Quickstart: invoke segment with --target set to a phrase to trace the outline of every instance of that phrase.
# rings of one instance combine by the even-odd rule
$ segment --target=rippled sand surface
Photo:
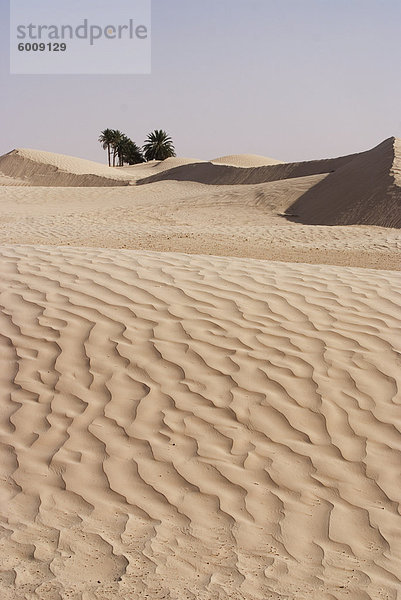
[[[240,258],[104,249],[6,245],[0,251],[1,527],[0,597],[5,600],[134,600],[138,598],[288,600],[398,600],[401,587],[400,449],[401,275],[394,271],[305,264],[289,264]]]

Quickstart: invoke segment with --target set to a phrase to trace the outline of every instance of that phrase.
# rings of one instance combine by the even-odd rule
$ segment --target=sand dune
[[[350,155],[336,158],[294,163],[280,163],[264,166],[247,168],[207,162],[180,166],[145,178],[137,183],[146,184],[165,180],[190,181],[213,185],[244,185],[266,183],[280,180],[310,176],[330,173],[350,162],[357,155]]]
[[[357,156],[351,161],[339,168],[325,179],[312,187],[290,207],[289,211],[299,216],[299,221],[307,224],[344,225],[358,224],[377,225],[387,227],[401,227],[401,140],[390,138],[372,150]]]
[[[212,162],[197,161],[189,158],[171,158],[164,161],[154,161],[120,169],[115,169],[96,163],[62,155],[31,150],[15,150],[0,158],[0,186],[91,187],[113,187],[134,184],[144,186],[155,183],[176,181],[185,184],[191,182],[211,186],[248,186],[281,182],[290,182],[277,189],[298,189],[298,183],[292,185],[291,181],[304,179],[304,194],[297,196],[289,192],[287,200],[281,192],[280,210],[303,224],[316,225],[372,225],[395,228],[401,226],[401,141],[393,137],[371,150],[357,154],[330,159],[293,163],[281,163],[272,159],[250,155],[238,155],[223,157]],[[273,163],[262,166],[249,166],[258,161]],[[276,197],[275,186],[271,186],[273,197]],[[270,197],[267,206],[273,206]],[[170,190],[166,187],[167,197]]]
[[[230,166],[226,164],[200,163],[178,166],[139,180],[138,184],[144,185],[157,182],[171,180],[186,182],[197,182],[209,185],[248,185],[326,175],[314,185],[310,185],[296,201],[286,209],[287,214],[303,224],[316,225],[372,225],[384,227],[401,227],[401,141],[393,137],[386,140],[371,150],[357,154],[331,159],[294,163],[281,163],[258,167]]]
[[[27,186],[30,184],[24,179],[3,175],[0,171],[0,186]]]
[[[278,164],[282,164],[283,161],[278,160],[271,158],[253,154],[240,154],[236,155],[230,155],[217,158],[211,160],[212,163],[217,164],[221,164],[231,166],[242,167],[246,168]]]
[[[92,249],[7,246],[1,249],[0,272],[1,335],[2,565],[0,583],[1,599],[95,599],[184,598],[225,599],[396,600],[401,586],[400,450],[401,446],[400,375],[401,277],[398,273],[323,266],[284,264],[227,258]]]
[[[182,157],[173,157],[160,161],[150,161],[145,163],[124,167],[123,171],[131,176],[136,180],[152,176],[156,174],[163,173],[174,168],[197,164],[202,164],[208,162],[199,159]],[[282,162],[275,159],[251,154],[239,154],[226,156],[212,159],[209,163],[246,168],[278,164]]]
[[[17,149],[0,157],[0,175],[8,177],[8,186],[14,178],[19,186],[22,182],[34,186],[113,186],[128,185],[130,179],[129,175],[124,173],[120,170],[87,160],[49,152],[26,149]]]
[[[156,160],[129,166],[125,166],[122,168],[123,172],[128,174],[134,180],[142,179],[149,176],[163,172],[170,169],[185,165],[204,162],[203,160],[181,157],[171,157],[161,161],[156,161]]]
[[[312,186],[316,185],[325,175],[310,176],[262,184],[235,186],[213,186],[196,183],[167,181],[140,186],[93,188],[0,187],[0,244],[9,243],[64,245],[136,249],[243,257],[294,262],[322,263],[383,269],[401,269],[401,238],[397,229],[361,226],[336,227],[303,225],[291,222],[280,215]]]

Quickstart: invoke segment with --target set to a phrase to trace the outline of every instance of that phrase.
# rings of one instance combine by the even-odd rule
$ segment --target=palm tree
[[[108,162],[111,167],[111,155],[113,167],[116,167],[116,159],[118,159],[118,166],[123,166],[124,163],[133,164],[141,163],[145,161],[141,148],[134,142],[119,130],[105,129],[100,135],[99,140],[102,144],[104,149],[108,149]]]
[[[114,137],[114,131],[111,129],[104,129],[106,130],[102,131],[99,137],[99,141],[102,145],[105,150],[107,149],[108,153],[108,165],[111,166],[111,148],[113,143]]]
[[[132,139],[127,138],[124,144],[122,152],[122,156],[123,162],[127,163],[131,165],[145,162],[145,159],[141,150],[136,143],[131,140]]]
[[[122,132],[117,131],[115,137],[113,146],[115,155],[118,159],[118,165],[119,167],[123,166],[123,162],[124,152],[126,147],[129,140],[126,135],[121,133]]]
[[[111,145],[113,150],[113,167],[115,167],[116,159],[117,156],[119,159],[120,164],[121,163],[122,145],[123,147],[124,139],[124,135],[121,131],[117,130],[112,130],[113,135],[112,137],[112,141]]]
[[[176,156],[175,150],[172,139],[164,130],[156,130],[148,135],[143,148],[144,154],[147,161],[154,160],[164,160],[167,158]]]
[[[145,162],[142,152],[135,142],[134,142],[124,134],[116,130],[113,140],[113,167],[115,164],[115,157],[118,157],[118,166],[121,167],[126,163],[131,164],[129,165]]]

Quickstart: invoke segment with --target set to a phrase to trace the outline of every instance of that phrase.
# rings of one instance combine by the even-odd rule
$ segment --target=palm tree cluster
[[[123,166],[125,163],[131,165],[153,160],[164,160],[170,157],[176,156],[172,138],[163,130],[155,130],[148,135],[142,148],[139,146],[119,130],[105,129],[100,134],[99,141],[108,154],[108,162],[109,166]]]
[[[100,133],[99,141],[108,153],[108,162],[109,166],[123,166],[124,163],[133,164],[141,163],[145,161],[141,148],[134,142],[119,130],[106,129]]]

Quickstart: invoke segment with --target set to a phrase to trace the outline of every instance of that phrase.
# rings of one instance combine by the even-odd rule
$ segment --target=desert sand
[[[2,183],[8,185],[12,184],[9,178],[15,178],[16,185],[59,186],[109,186],[128,185],[130,177],[120,169],[113,169],[95,162],[59,154],[29,149],[16,149],[7,154],[0,157],[0,184],[2,175],[8,178]]]
[[[267,157],[257,155],[253,154],[244,154],[240,155],[230,155],[216,158],[209,161],[215,164],[221,164],[229,166],[244,167],[246,168],[262,166],[268,166],[276,164],[281,164],[282,161],[275,159]]]
[[[368,152],[331,159],[288,164],[247,154],[202,161],[181,158],[116,169],[70,157],[20,149],[0,157],[0,442],[1,455],[0,511],[1,517],[0,598],[6,600],[134,600],[145,599],[198,600],[401,600],[401,406],[400,142],[392,137]]]

